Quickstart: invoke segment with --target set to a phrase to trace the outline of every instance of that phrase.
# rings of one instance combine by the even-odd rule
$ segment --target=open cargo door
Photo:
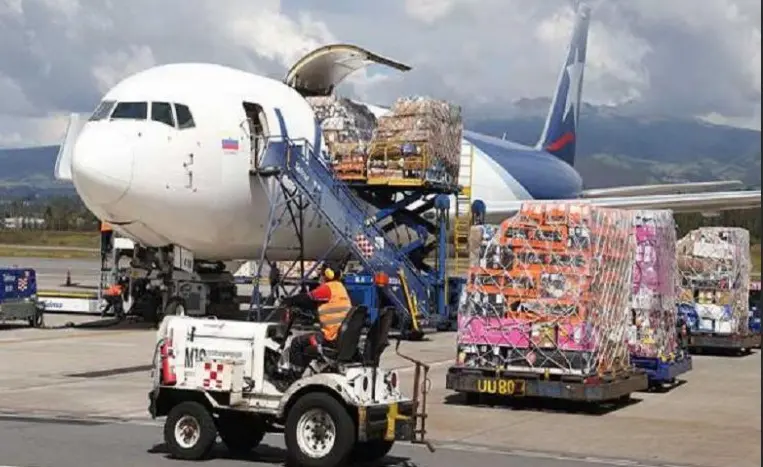
[[[82,118],[78,113],[71,113],[63,143],[59,147],[54,172],[55,179],[60,180],[72,180],[71,167],[72,152],[77,139],[82,129],[87,122],[87,118]]]
[[[284,82],[306,96],[327,96],[332,94],[335,87],[339,84],[350,74],[371,64],[381,64],[402,71],[412,70],[410,66],[382,57],[357,46],[349,44],[335,44],[321,47],[307,54],[293,65],[285,77]]]

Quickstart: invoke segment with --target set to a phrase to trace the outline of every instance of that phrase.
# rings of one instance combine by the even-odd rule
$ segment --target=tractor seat
[[[340,327],[337,338],[334,345],[318,345],[318,354],[328,363],[349,363],[356,357],[358,350],[358,346],[363,328],[366,320],[368,310],[367,306],[362,305],[352,308],[343,321]]]

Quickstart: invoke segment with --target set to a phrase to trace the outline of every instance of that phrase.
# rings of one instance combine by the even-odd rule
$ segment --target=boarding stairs
[[[381,288],[404,319],[400,327],[418,332],[434,325],[429,289],[420,277],[419,272],[404,252],[386,237],[369,205],[362,202],[345,182],[336,178],[324,157],[317,153],[308,141],[275,136],[269,138],[267,152],[262,161],[262,167],[257,173],[262,177],[278,174],[287,177],[296,187],[298,191],[326,221],[337,239],[348,246],[367,271],[374,274],[385,273],[389,279],[389,285]]]
[[[461,188],[456,197],[456,201],[454,227],[454,253],[453,271],[454,275],[464,275],[467,273],[469,260],[468,241],[471,223],[471,211],[474,155],[474,146],[466,142],[462,142],[458,183]]]

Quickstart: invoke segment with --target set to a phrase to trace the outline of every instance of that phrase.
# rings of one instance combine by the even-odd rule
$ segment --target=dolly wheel
[[[345,406],[329,394],[320,392],[313,392],[300,397],[288,412],[284,433],[287,454],[287,465],[303,467],[332,467],[344,464],[348,460],[355,444],[356,434],[355,424]]]
[[[185,460],[199,460],[208,456],[214,446],[217,435],[217,430],[213,417],[205,407],[197,402],[187,401],[177,405],[170,410],[164,425],[164,438],[170,454],[174,458]]]
[[[382,459],[388,454],[394,445],[394,441],[388,441],[381,439],[375,439],[369,441],[357,443],[353,449],[352,456],[352,461],[360,463],[374,462],[374,461]]]
[[[478,405],[481,403],[482,399],[480,393],[472,392],[465,392],[464,395],[466,404],[469,405]]]
[[[44,325],[44,314],[42,310],[38,309],[32,317],[28,319],[29,325],[34,328],[42,328]]]

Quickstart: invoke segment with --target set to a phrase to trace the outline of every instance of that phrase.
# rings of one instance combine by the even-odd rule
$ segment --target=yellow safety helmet
[[[335,272],[329,267],[325,267],[323,270],[323,274],[326,279],[329,280],[333,280],[335,277]]]

